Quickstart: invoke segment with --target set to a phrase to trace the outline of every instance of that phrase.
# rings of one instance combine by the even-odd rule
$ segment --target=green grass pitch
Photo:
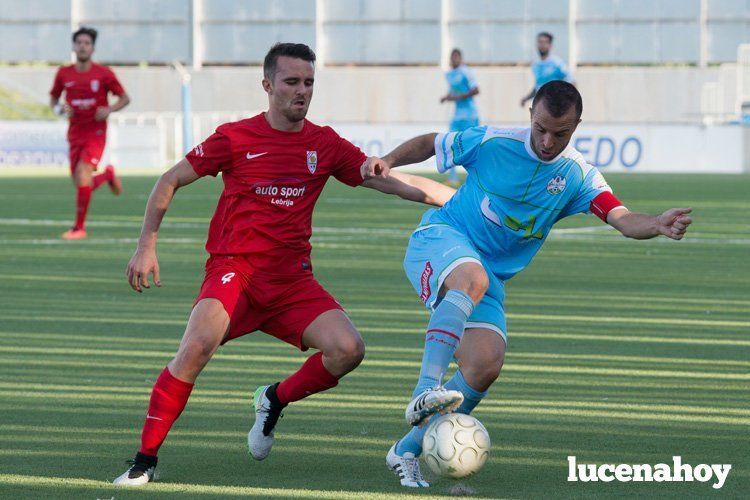
[[[188,406],[161,450],[158,481],[139,491],[123,491],[110,485],[135,452],[152,382],[175,351],[202,278],[207,223],[217,199],[220,181],[203,180],[179,192],[162,228],[158,249],[164,286],[137,296],[124,280],[124,268],[135,247],[144,205],[155,178],[127,178],[121,199],[99,190],[93,201],[87,242],[60,242],[73,212],[73,190],[67,178],[0,178],[0,460],[0,498],[108,498],[353,497],[450,495],[455,482],[439,479],[429,491],[404,491],[384,463],[385,452],[406,429],[402,414],[418,372],[427,314],[402,273],[401,262],[410,231],[424,208],[360,188],[353,189],[331,182],[316,208],[313,262],[317,278],[343,303],[369,346],[364,363],[334,390],[292,405],[278,426],[276,446],[267,461],[256,463],[247,455],[246,434],[251,422],[250,396],[258,385],[276,381],[295,369],[305,357],[291,347],[259,332],[223,346],[199,379]],[[750,477],[750,176],[608,175],[611,185],[632,210],[655,212],[671,206],[693,206],[695,222],[685,242],[627,240],[608,230],[593,216],[572,218],[559,225],[531,267],[507,284],[510,347],[502,375],[475,414],[487,427],[493,441],[492,458],[479,474],[460,483],[479,497],[532,498],[571,497],[747,497]],[[670,463],[673,454],[692,464],[732,463],[733,468],[722,491],[712,490],[710,483],[567,483],[567,455],[588,463]]]

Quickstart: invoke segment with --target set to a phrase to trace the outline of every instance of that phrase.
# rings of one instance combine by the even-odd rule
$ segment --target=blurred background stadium
[[[124,170],[162,169],[180,157],[185,148],[207,136],[217,124],[263,110],[267,99],[260,86],[262,56],[275,41],[307,42],[318,54],[316,94],[309,117],[333,125],[372,154],[381,154],[402,139],[422,131],[446,128],[452,108],[438,103],[446,88],[442,74],[453,46],[462,48],[466,63],[475,68],[481,92],[478,98],[481,122],[499,125],[526,123],[527,113],[517,102],[534,84],[528,64],[535,58],[535,33],[545,30],[555,35],[553,53],[569,62],[585,100],[584,124],[574,143],[589,161],[609,170],[738,172],[750,169],[747,133],[744,138],[739,124],[750,116],[750,48],[750,2],[741,0],[97,0],[4,0],[0,5],[0,119],[0,167],[56,163],[65,174],[64,121],[38,123],[53,118],[46,105],[56,65],[70,61],[70,33],[80,25],[90,25],[101,31],[93,58],[114,68],[133,100],[129,108],[110,117],[109,157]],[[186,73],[192,82],[189,134],[183,135],[183,103],[180,88]],[[185,67],[185,74],[175,70],[175,62]]]

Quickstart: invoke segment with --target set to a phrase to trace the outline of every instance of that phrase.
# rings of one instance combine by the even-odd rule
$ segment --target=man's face
[[[278,112],[291,122],[298,122],[305,118],[312,98],[314,79],[314,67],[313,63],[301,59],[284,56],[280,56],[277,61],[277,70],[271,81],[265,77],[262,84],[269,97],[269,108]]]
[[[456,68],[461,65],[462,61],[462,57],[460,53],[456,52],[452,52],[450,58],[450,63],[451,67],[455,69]]]
[[[581,120],[576,115],[575,106],[571,106],[561,117],[554,118],[546,109],[544,99],[531,109],[531,142],[532,148],[541,161],[550,161],[560,154],[568,145],[572,136]]]
[[[89,61],[94,51],[94,44],[92,39],[89,35],[85,34],[79,34],[73,43],[73,51],[75,52],[77,60],[80,62],[85,62]]]
[[[539,36],[537,39],[537,48],[540,56],[545,57],[548,55],[551,48],[551,42],[548,37],[544,36]]]

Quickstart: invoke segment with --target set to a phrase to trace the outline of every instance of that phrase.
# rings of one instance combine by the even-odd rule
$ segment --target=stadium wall
[[[737,125],[702,126],[698,125],[583,125],[571,141],[588,162],[607,172],[736,173],[750,171],[749,134],[750,128]],[[63,122],[0,121],[0,172],[20,173],[45,171],[52,174],[64,174],[68,173],[65,128]],[[108,144],[104,160],[116,164],[122,173],[159,173],[179,159],[181,148],[169,150],[165,147],[169,135],[178,136],[178,123],[171,129],[155,122],[151,123],[111,124],[108,133]],[[370,124],[333,122],[334,129],[371,155],[383,155],[408,138],[424,133],[443,130],[440,122],[417,124]],[[430,161],[411,169],[418,171],[434,171],[434,163]]]
[[[447,90],[441,69],[434,67],[327,67],[317,70],[315,96],[311,109],[311,118],[322,122],[339,121],[375,123],[425,123],[450,120],[451,105],[440,105],[439,99]],[[704,83],[720,81],[720,68],[676,67],[585,67],[576,73],[579,88],[584,96],[584,121],[591,123],[701,123],[701,94]],[[260,85],[263,73],[259,67],[214,67],[192,72],[193,112],[230,112],[264,109],[268,103]],[[510,123],[527,120],[528,114],[519,104],[520,98],[534,86],[529,67],[476,67],[480,92],[478,102],[482,121],[496,123]],[[115,67],[115,71],[132,98],[128,113],[180,112],[180,76],[169,67]],[[48,102],[48,93],[56,67],[0,67],[0,85],[23,93],[40,102]],[[723,78],[734,85],[726,85],[725,94],[736,90],[736,80]]]
[[[576,144],[587,159],[604,170],[703,172],[750,172],[750,143],[741,126],[704,126],[701,110],[701,89],[704,83],[719,80],[719,68],[674,67],[582,67],[576,76],[585,101],[584,120]],[[446,89],[440,69],[429,67],[329,67],[318,70],[315,96],[310,113],[311,120],[334,125],[371,154],[381,154],[405,138],[429,131],[444,129],[451,115],[451,106],[438,104]],[[116,163],[126,168],[157,172],[174,162],[181,155],[179,75],[168,67],[116,67],[116,71],[133,100],[127,110],[110,117],[109,154]],[[265,109],[267,100],[260,87],[261,68],[213,67],[193,72],[193,138],[197,141],[211,133],[218,123],[239,119]],[[0,170],[9,171],[11,167],[65,163],[64,121],[50,122],[13,122],[0,125]],[[482,122],[500,126],[528,124],[528,111],[519,105],[520,98],[533,85],[528,67],[478,67],[477,72],[480,88],[479,104]],[[0,83],[37,101],[44,103],[55,71],[53,67],[0,67]]]

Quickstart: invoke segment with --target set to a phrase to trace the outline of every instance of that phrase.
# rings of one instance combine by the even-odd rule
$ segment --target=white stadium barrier
[[[750,126],[730,125],[600,125],[582,126],[571,142],[590,163],[597,166],[603,171],[701,173],[739,173],[750,170],[750,165],[746,164],[750,142],[745,137]],[[181,157],[180,118],[177,114],[131,122],[112,121],[108,131],[108,144],[104,160],[116,164],[122,173],[159,173]],[[0,121],[0,171],[21,172],[31,166],[49,166],[49,172],[67,173],[67,144],[65,140],[65,127],[63,122]],[[383,155],[408,138],[424,133],[443,130],[444,124],[375,124],[331,123],[334,128],[370,155]],[[203,137],[222,121],[218,115],[204,121],[207,131],[201,132],[200,120],[196,125],[196,137]],[[416,170],[433,170],[431,163],[427,162]]]

